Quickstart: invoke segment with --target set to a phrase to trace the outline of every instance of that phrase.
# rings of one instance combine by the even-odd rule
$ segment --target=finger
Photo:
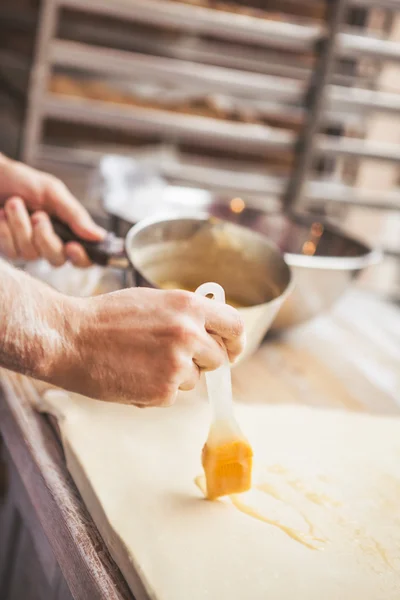
[[[98,241],[104,238],[106,232],[93,221],[89,214],[83,206],[71,193],[62,181],[56,178],[48,177],[45,188],[45,194],[44,209],[62,220],[79,236],[87,240]]]
[[[230,306],[207,298],[202,298],[205,317],[205,327],[207,332],[220,337],[223,341],[226,347],[230,361],[234,362],[242,352],[244,350],[245,342],[244,324],[238,311]]]
[[[4,209],[0,209],[0,252],[8,259],[12,260],[16,259],[18,255],[15,247],[12,234],[8,225],[7,218]]]
[[[65,245],[64,251],[66,256],[74,266],[82,268],[86,268],[92,265],[92,264],[83,247],[79,243],[75,242],[70,242]]]
[[[226,355],[226,350],[222,342],[205,332],[204,336],[199,341],[194,353],[193,360],[201,371],[211,371],[220,367],[224,362]]]
[[[161,408],[167,408],[172,406],[175,404],[178,394],[178,390],[175,391],[175,392],[171,394],[165,399],[160,403],[156,403],[152,405]]]
[[[38,211],[32,215],[31,219],[33,230],[33,241],[35,246],[42,257],[48,260],[51,265],[58,267],[63,265],[66,260],[64,252],[63,244],[59,237],[54,232],[49,216],[44,211]]]
[[[183,380],[179,387],[179,390],[186,391],[191,390],[195,388],[199,380],[201,372],[198,366],[191,360],[183,376]]]
[[[38,253],[33,243],[33,234],[31,221],[27,210],[25,204],[21,198],[17,197],[13,197],[6,202],[4,208],[10,230],[13,237],[15,247],[19,255],[26,260],[37,260],[39,257]]]

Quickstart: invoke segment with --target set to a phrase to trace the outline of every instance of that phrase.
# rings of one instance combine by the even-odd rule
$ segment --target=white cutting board
[[[207,433],[209,414],[207,403],[196,394],[186,395],[172,408],[144,410],[95,401],[51,390],[41,408],[56,415],[59,421],[68,467],[91,514],[112,555],[122,571],[136,599],[179,600],[396,600],[400,597],[400,419],[289,405],[273,406],[262,403],[268,395],[256,404],[239,404],[237,412],[243,429],[253,444],[256,458],[256,481],[267,485],[264,491],[254,490],[239,499],[247,508],[258,509],[272,524],[260,521],[238,510],[229,499],[217,502],[205,501],[193,480],[201,472],[200,452]],[[305,539],[318,549],[303,544]]]

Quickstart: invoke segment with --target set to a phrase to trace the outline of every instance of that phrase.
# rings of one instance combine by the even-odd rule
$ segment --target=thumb
[[[54,215],[67,224],[76,235],[88,241],[100,241],[105,237],[106,231],[95,223],[87,211],[83,206],[71,193],[61,180],[56,179],[49,181],[45,191],[45,210]]]

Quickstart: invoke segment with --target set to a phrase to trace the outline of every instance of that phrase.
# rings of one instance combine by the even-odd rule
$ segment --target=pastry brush
[[[214,371],[205,373],[208,395],[212,411],[212,419],[208,437],[202,452],[202,464],[205,472],[207,493],[207,497],[212,500],[225,495],[235,494],[249,490],[251,486],[252,464],[253,450],[242,432],[234,416],[232,394],[231,375],[229,361],[227,354],[223,365]],[[225,293],[223,288],[215,283],[205,283],[196,290],[196,294],[212,298],[216,301],[225,303]]]

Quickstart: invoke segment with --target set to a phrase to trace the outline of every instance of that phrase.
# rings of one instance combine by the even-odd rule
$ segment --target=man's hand
[[[238,312],[229,306],[183,291],[166,291],[136,288],[90,298],[75,298],[62,295],[40,282],[0,261],[0,277],[2,281],[0,296],[0,366],[35,377],[71,391],[103,400],[145,406],[168,406],[174,402],[178,389],[187,390],[194,388],[202,370],[213,370],[221,365],[227,353],[233,362],[243,350],[244,328]]]
[[[35,260],[42,256],[55,266],[61,266],[67,260],[80,267],[90,266],[90,262],[84,250],[80,244],[73,242],[64,245],[51,226],[49,215],[56,216],[67,224],[79,236],[89,241],[101,240],[106,232],[95,224],[88,213],[61,181],[52,176],[0,155],[0,253],[11,260],[19,258],[27,260]]]
[[[227,352],[231,361],[235,360],[243,349],[244,338],[243,325],[238,312],[229,306],[183,291],[164,291],[141,288],[135,288],[92,298],[79,299],[79,334],[72,345],[75,349],[72,357],[71,368],[66,370],[61,385],[85,395],[105,400],[145,406],[167,406],[173,403],[179,390],[191,390],[197,384],[201,371],[217,369],[223,362]]]

